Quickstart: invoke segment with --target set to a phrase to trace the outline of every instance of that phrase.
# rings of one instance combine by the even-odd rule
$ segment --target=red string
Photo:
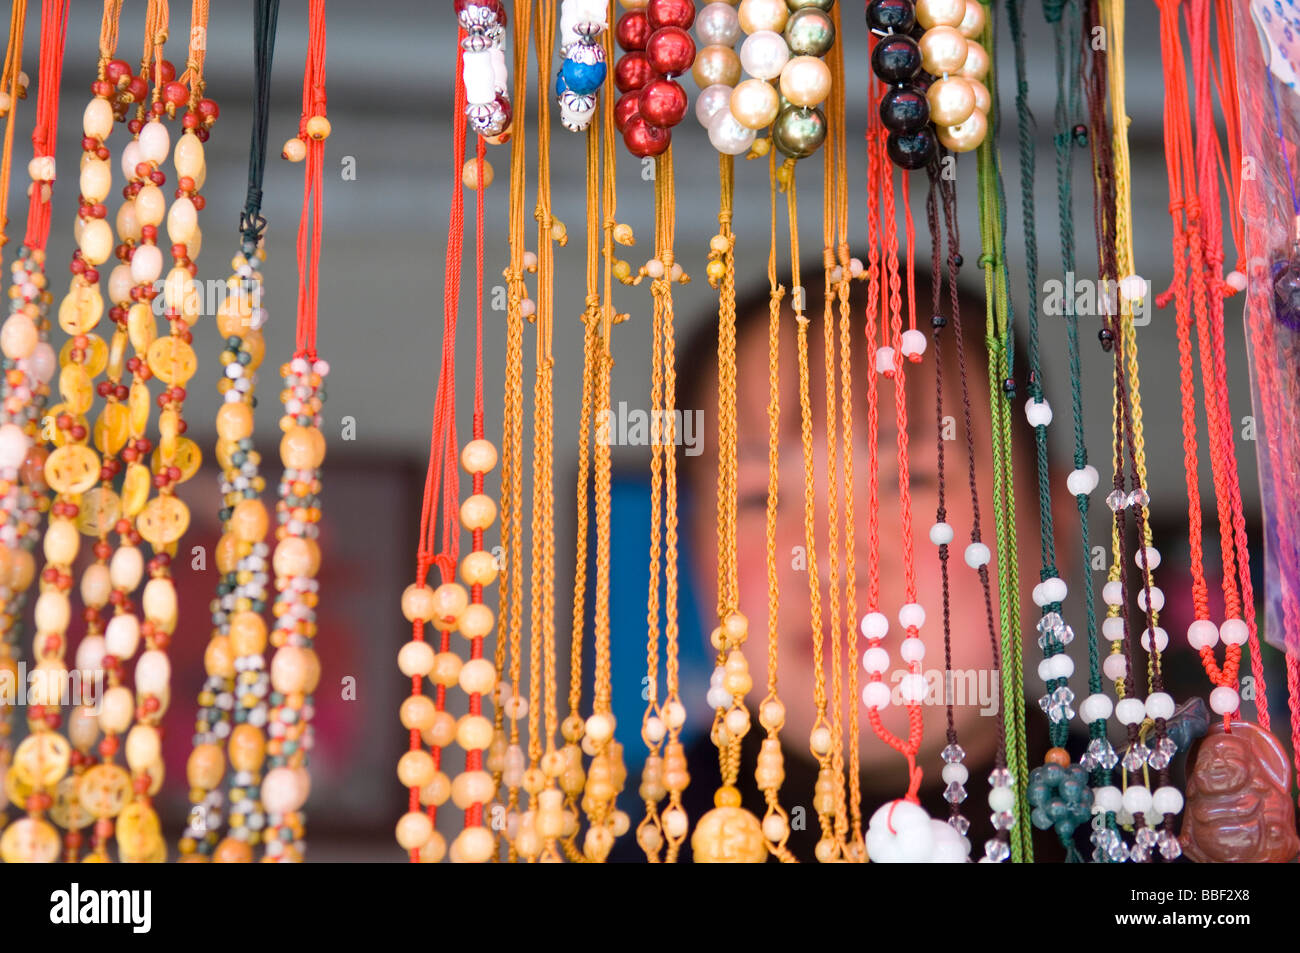
[[[906,259],[908,298],[908,308],[909,330],[916,330],[915,259],[915,230],[910,201],[909,173],[905,171],[901,174],[902,191],[905,217],[905,228],[907,255]]]
[[[304,72],[302,110],[298,134],[306,144],[304,191],[297,241],[297,258],[299,274],[296,332],[296,356],[316,360],[316,345],[320,248],[322,237],[322,207],[324,139],[309,135],[308,124],[313,117],[326,117],[325,68],[326,36],[325,0],[309,0],[309,45]]]
[[[43,0],[42,7],[36,118],[32,137],[34,157],[55,157],[56,150],[59,95],[68,16],[68,0]],[[51,220],[50,194],[53,183],[47,182],[32,182],[27,227],[24,243],[29,248],[43,250],[47,244]],[[48,193],[42,186],[49,186]]]

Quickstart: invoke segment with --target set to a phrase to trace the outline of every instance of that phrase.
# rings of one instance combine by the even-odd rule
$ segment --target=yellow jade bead
[[[282,158],[292,162],[300,162],[304,160],[306,155],[306,143],[301,139],[296,137],[287,140],[282,149]]]
[[[434,832],[432,822],[428,816],[421,812],[408,812],[399,819],[396,828],[396,839],[402,848],[408,850],[416,850],[422,848],[430,839]]]
[[[313,648],[294,645],[283,645],[277,649],[271,664],[271,678],[272,686],[276,691],[286,695],[313,693],[318,685],[321,672],[319,658]]]
[[[231,530],[238,540],[250,543],[259,542],[266,537],[269,525],[269,518],[264,504],[258,499],[243,499],[235,506],[231,514],[230,523]]]
[[[458,682],[461,688],[468,694],[486,695],[491,693],[497,681],[497,675],[495,667],[492,662],[487,659],[480,658],[470,660],[464,663],[460,669],[458,676]]]
[[[469,603],[469,594],[464,587],[456,583],[444,583],[434,590],[434,601],[432,614],[429,620],[439,631],[450,631],[456,628]]]
[[[458,629],[463,636],[469,639],[486,637],[491,631],[494,624],[494,616],[492,610],[484,604],[478,603],[467,606],[460,619]]]
[[[332,127],[330,121],[324,116],[317,116],[310,117],[306,124],[306,132],[309,137],[318,141],[323,141],[330,135]]]
[[[254,771],[259,769],[265,759],[265,739],[261,730],[251,724],[246,723],[235,726],[227,741],[227,749],[231,766],[237,771]]]
[[[472,586],[476,585],[483,586],[490,585],[497,578],[497,569],[495,557],[489,552],[479,550],[468,553],[462,560],[460,568],[461,576],[466,585]]]
[[[211,790],[216,788],[224,774],[225,760],[222,750],[216,745],[208,743],[195,746],[187,762],[187,781],[190,787]]]
[[[463,830],[454,840],[450,850],[450,856],[453,862],[479,864],[489,862],[495,851],[495,842],[491,832],[483,827],[470,827]]]
[[[472,158],[465,161],[462,167],[461,179],[464,187],[474,190],[489,188],[493,183],[495,174],[491,164],[486,158],[481,160],[481,171],[480,167],[480,159]]]
[[[254,417],[252,408],[244,402],[227,402],[222,404],[216,416],[216,424],[218,435],[222,440],[237,441],[250,437],[253,431]]]
[[[398,667],[403,674],[409,677],[425,677],[433,670],[435,654],[431,646],[426,642],[413,640],[403,645],[398,654]]]
[[[491,743],[493,732],[492,722],[484,716],[478,715],[465,715],[458,721],[456,739],[461,748],[467,751],[478,750],[485,750]]]
[[[422,788],[419,794],[421,804],[428,806],[441,806],[451,797],[451,779],[444,773],[438,770],[430,782]]]
[[[418,858],[421,863],[439,863],[446,855],[447,850],[445,840],[439,832],[435,831],[424,846],[418,849]]]
[[[463,501],[460,508],[460,517],[463,527],[469,531],[484,530],[490,527],[496,518],[496,506],[493,500],[485,494],[473,494]]]
[[[483,804],[491,800],[495,793],[495,787],[491,775],[484,771],[467,771],[458,775],[451,785],[451,799],[456,806],[463,810],[474,804]]]
[[[498,463],[498,453],[494,445],[486,439],[475,439],[466,444],[461,452],[460,461],[463,468],[472,475],[489,473]]]
[[[409,730],[423,731],[431,725],[436,711],[435,703],[426,695],[412,695],[405,699],[399,709],[399,716],[403,727]]]
[[[411,622],[427,622],[433,617],[435,605],[434,592],[429,586],[412,584],[402,593],[401,606],[404,617]]]
[[[434,657],[433,666],[428,675],[435,684],[446,687],[457,684],[464,661],[456,654],[452,652],[439,652]]]
[[[421,788],[429,783],[437,770],[430,754],[423,750],[412,750],[403,754],[399,760],[397,768],[397,772],[400,783],[405,787]]]

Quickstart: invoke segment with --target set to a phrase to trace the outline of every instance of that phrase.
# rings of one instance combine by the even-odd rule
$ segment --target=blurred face
[[[868,414],[868,368],[872,366],[860,309],[853,314],[851,518],[844,493],[841,383],[837,370],[833,391],[836,434],[828,434],[823,326],[818,307],[808,329],[813,470],[812,514],[816,563],[808,555],[795,322],[790,311],[782,314],[780,361],[779,494],[773,541],[767,540],[768,444],[768,323],[766,313],[742,323],[737,348],[738,458],[737,512],[739,607],[750,622],[746,652],[756,686],[747,701],[754,711],[766,692],[769,603],[768,571],[769,545],[777,581],[778,692],[788,711],[783,737],[789,750],[805,753],[819,713],[815,698],[819,642],[829,717],[833,719],[834,642],[838,639],[843,725],[859,722],[863,773],[889,791],[906,784],[905,760],[873,735],[859,692],[868,679],[860,664],[866,642],[858,627],[863,614],[874,609],[890,618],[890,630],[883,644],[891,660],[885,678],[893,704],[882,713],[885,727],[906,739],[907,722],[898,687],[907,667],[898,654],[904,631],[897,621],[900,606],[912,600],[925,607],[926,621],[920,632],[927,651],[921,667],[930,685],[923,711],[924,741],[919,760],[928,777],[937,775],[946,730],[946,701],[953,700],[955,729],[972,765],[992,760],[1001,712],[999,675],[993,663],[985,595],[979,576],[962,558],[973,524],[958,362],[945,361],[942,427],[936,420],[935,362],[928,323],[923,328],[930,346],[921,363],[905,365],[908,481],[901,489],[895,380],[876,376],[878,420],[873,461]],[[716,600],[716,377],[696,392],[709,420],[704,453],[690,462],[690,485],[700,504],[692,531],[708,605]],[[983,538],[993,548],[989,425],[982,355],[970,343],[968,360]],[[942,442],[946,519],[955,532],[948,559],[951,663],[945,663],[943,604],[938,548],[928,537],[939,504],[940,430],[947,438]],[[912,557],[906,559],[903,492],[910,493]],[[871,487],[873,467],[878,488],[878,534],[872,534]],[[828,441],[836,440],[837,479],[834,493],[828,471]],[[829,533],[838,538],[838,580],[832,580]],[[813,590],[820,602],[821,627],[812,625]],[[944,334],[945,351],[954,351],[951,324]],[[1025,534],[1021,542],[1036,553],[1036,538]],[[859,693],[851,698],[848,685],[855,672]],[[852,539],[852,573],[845,545]]]

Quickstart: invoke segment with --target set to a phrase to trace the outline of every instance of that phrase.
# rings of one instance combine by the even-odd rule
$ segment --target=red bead
[[[671,132],[668,128],[652,125],[638,115],[629,122],[623,134],[625,145],[633,155],[644,158],[661,155],[671,143]]]
[[[108,99],[113,93],[115,89],[114,84],[106,80],[97,80],[92,83],[91,87],[93,95],[99,98]]]
[[[620,96],[615,105],[614,112],[614,123],[619,133],[625,132],[628,122],[639,114],[639,104],[640,90],[632,90]]]
[[[136,76],[131,78],[127,86],[127,92],[131,95],[133,102],[139,103],[144,101],[148,94],[148,81],[146,77],[140,76]]]
[[[651,68],[661,75],[670,76],[680,75],[690,70],[695,57],[695,46],[693,41],[683,28],[668,25],[657,30],[648,39],[646,53]]]
[[[201,124],[200,118],[192,111],[187,111],[182,118],[182,127],[188,130],[193,130],[198,128]]]
[[[684,116],[687,108],[687,96],[683,88],[672,79],[657,79],[648,84],[640,91],[639,106],[640,115],[652,125],[670,127],[679,123]]]
[[[649,0],[646,9],[646,14],[652,29],[658,29],[665,26],[671,26],[687,29],[691,26],[695,18],[695,6],[693,0]]]
[[[116,86],[121,79],[132,77],[132,70],[130,64],[124,60],[118,59],[113,59],[108,62],[105,67],[105,79]]]
[[[621,57],[615,66],[614,75],[615,84],[618,90],[623,93],[641,88],[653,79],[657,78],[655,70],[650,64],[647,54],[642,52],[631,52]]]
[[[160,63],[161,71],[161,79],[164,84],[169,83],[175,79],[176,75],[176,71],[174,66],[171,61],[164,59]],[[149,75],[153,77],[154,73],[152,66],[149,69]]]
[[[173,81],[167,83],[163,91],[163,98],[166,103],[173,106],[180,106],[184,105],[188,98],[188,91],[183,83]]]
[[[213,99],[204,98],[199,101],[197,105],[197,109],[199,116],[203,119],[205,123],[210,123],[219,118],[220,111],[217,103]]]
[[[616,27],[616,39],[621,49],[625,51],[644,51],[647,41],[652,31],[645,11],[639,10],[625,12],[620,18]]]

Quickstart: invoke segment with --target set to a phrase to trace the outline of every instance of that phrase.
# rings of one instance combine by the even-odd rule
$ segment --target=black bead
[[[951,255],[951,263],[955,268],[960,269],[964,264],[964,257],[959,253]]]
[[[1088,130],[1086,126],[1082,124],[1078,124],[1073,127],[1072,132],[1075,143],[1080,146],[1085,146],[1088,142]]]
[[[914,39],[918,40],[923,36],[927,29],[917,21],[907,33]]]
[[[915,9],[911,0],[871,0],[866,7],[866,20],[869,28],[884,33],[892,31],[907,32],[915,25]]]
[[[892,162],[903,169],[911,171],[923,168],[930,163],[936,152],[936,140],[928,127],[914,133],[901,135],[890,132],[886,142],[887,152]]]
[[[1098,337],[1103,350],[1108,352],[1112,350],[1114,342],[1114,332],[1108,327],[1103,327],[1098,333]]]
[[[919,70],[912,78],[911,82],[911,86],[919,92],[924,95],[935,81],[935,77],[923,70]]]
[[[928,124],[930,116],[928,101],[924,95],[916,90],[905,86],[899,86],[887,91],[881,101],[879,111],[882,124],[892,133],[906,134],[916,132],[924,128]]]
[[[1008,378],[1003,381],[1003,388],[1005,395],[1009,398],[1014,398],[1016,393],[1016,384],[1015,380],[1011,378]]]
[[[908,82],[917,73],[921,66],[921,55],[916,42],[909,37],[899,34],[894,34],[883,38],[879,41],[872,55],[872,68],[876,75],[885,82],[891,84],[900,84]]]
[[[931,326],[936,329],[945,327],[947,323],[947,318],[940,314],[934,314],[931,319]]]

